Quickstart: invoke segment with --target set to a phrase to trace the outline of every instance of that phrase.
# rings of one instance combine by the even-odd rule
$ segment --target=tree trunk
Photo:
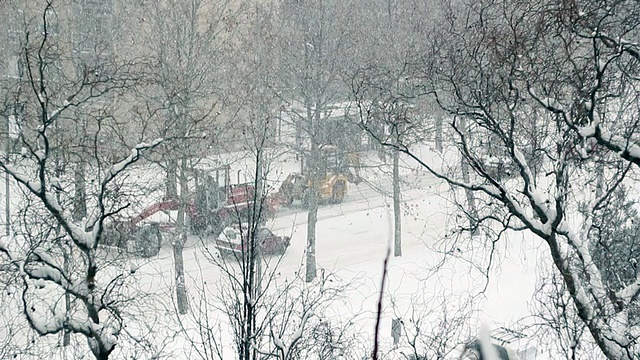
[[[78,161],[75,165],[74,170],[74,183],[75,187],[74,198],[74,207],[73,218],[75,221],[79,221],[87,216],[86,194],[85,171],[85,165],[82,161]]]
[[[315,101],[315,114],[311,113],[311,108],[309,104],[307,106],[307,118],[310,122],[311,127],[310,138],[310,148],[308,162],[307,160],[308,176],[311,184],[308,190],[307,199],[308,206],[307,233],[306,264],[305,282],[311,282],[317,277],[316,250],[316,232],[318,209],[318,200],[319,166],[318,157],[319,150],[317,142],[317,136],[316,127],[320,117],[319,101]]]
[[[62,249],[64,256],[63,265],[64,273],[69,274],[71,270],[69,258],[72,250],[71,245],[67,250],[67,245],[63,240],[62,245]],[[66,329],[63,330],[62,343],[63,346],[70,346],[70,331]],[[71,307],[71,301],[69,292],[67,291],[64,296],[65,304],[65,313],[69,314]]]
[[[309,199],[307,235],[306,264],[306,274],[305,278],[306,282],[311,282],[317,277],[316,252],[316,230],[318,209],[317,188],[317,180],[316,184],[312,184],[309,195]]]
[[[475,201],[475,196],[472,190],[465,190],[467,204],[469,211],[467,217],[469,217],[471,234],[472,236],[477,234],[477,225],[478,215],[476,206]],[[470,180],[469,172],[470,170],[469,165],[464,157],[462,157],[461,162],[461,168],[463,181],[468,184]],[[465,133],[467,132],[466,120],[462,119],[460,123],[461,131]]]
[[[264,208],[263,207],[264,202],[263,200],[264,192],[263,185],[264,187],[263,176],[263,158],[262,149],[257,149],[256,160],[256,173],[254,201],[253,211],[254,215],[255,227],[258,231],[262,220]],[[254,279],[254,294],[259,294],[261,290],[262,270],[262,255],[260,245],[259,243],[254,247],[255,255],[254,264],[255,268]],[[254,234],[254,240],[255,238],[257,234]]]
[[[397,149],[393,149],[393,197],[394,219],[394,256],[398,257],[402,256],[401,235],[401,196],[400,187],[399,164],[399,157],[400,153]]]
[[[105,352],[99,352],[95,354],[94,355],[96,359],[97,360],[108,360],[109,358],[109,354]]]
[[[244,315],[243,320],[242,339],[240,357],[243,360],[250,360],[255,359],[255,350],[252,345],[255,334],[256,320],[256,315],[255,302],[257,291],[256,277],[257,273],[256,265],[257,261],[257,250],[256,237],[257,233],[251,229],[253,226],[256,231],[257,227],[250,223],[247,233],[248,238],[247,241],[250,245],[247,250],[249,252],[243,255],[243,293],[244,299],[243,303]]]
[[[186,208],[188,196],[188,186],[186,172],[186,158],[181,159],[180,174],[180,197],[178,213],[177,226],[178,236],[175,237],[173,243],[173,251],[175,270],[176,292],[176,300],[179,314],[186,314],[188,310],[188,300],[185,282],[183,252],[184,245],[187,239],[186,212]]]
[[[477,226],[477,222],[478,218],[476,206],[475,201],[475,197],[473,191],[469,190],[465,190],[466,198],[469,211],[467,217],[469,218],[471,234],[476,235],[478,231]],[[463,158],[461,166],[462,176],[464,183],[469,183],[470,178],[469,175],[469,166]]]
[[[599,198],[602,196],[604,189],[604,164],[601,159],[596,165],[596,197]]]
[[[5,172],[5,234],[8,238],[11,234],[11,210],[10,183],[11,177],[9,172]],[[10,164],[10,159],[11,143],[12,139],[10,135],[10,120],[9,116],[5,116],[6,121],[5,154],[4,158],[5,164]],[[13,115],[16,122],[18,118],[17,108],[13,107]]]
[[[435,116],[435,144],[436,150],[439,154],[443,152],[443,115],[441,111],[436,111]]]
[[[84,184],[84,173],[83,171],[81,180],[77,174],[81,162],[79,161],[74,171],[75,194],[74,199],[73,218],[76,222],[86,216],[86,206]],[[61,238],[58,243],[63,257],[63,268],[64,274],[70,274],[71,267],[70,263],[71,249],[68,245],[65,238]],[[56,152],[54,157],[55,169],[55,177],[59,179],[62,177],[62,167],[59,154]],[[71,309],[71,301],[69,292],[65,290],[64,297],[65,314],[68,315]],[[70,331],[67,329],[63,329],[62,334],[62,346],[70,346]],[[61,226],[58,224],[55,229],[56,237],[60,236],[61,230]],[[60,202],[60,193],[56,190],[56,199],[59,204]]]
[[[178,197],[177,188],[177,166],[178,168],[177,160],[173,159],[169,159],[167,163],[167,173],[165,194],[165,198],[170,199],[175,199]]]
[[[177,307],[179,314],[186,314],[188,310],[188,302],[185,283],[184,274],[183,246],[182,244],[183,240],[181,236],[179,236],[174,239],[173,248],[173,252],[175,268],[176,294]]]
[[[306,271],[305,282],[311,282],[317,277],[316,252],[316,231],[318,216],[318,185],[319,181],[318,177],[317,160],[317,154],[318,150],[314,140],[312,140],[312,147],[310,153],[310,158],[308,163],[309,173],[309,177],[311,184],[307,194],[308,204],[307,233],[306,266]]]

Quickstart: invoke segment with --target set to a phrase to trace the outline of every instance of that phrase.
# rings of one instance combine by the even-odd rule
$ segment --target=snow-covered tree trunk
[[[620,202],[613,198],[625,185],[636,186],[640,156],[637,108],[638,68],[628,66],[640,62],[640,48],[635,40],[640,33],[640,5],[636,2],[612,2],[605,5],[586,2],[514,2],[505,0],[445,4],[435,12],[443,15],[416,59],[420,66],[407,65],[406,77],[422,82],[414,91],[428,94],[453,120],[451,129],[461,160],[456,172],[442,171],[429,159],[421,159],[404,144],[398,149],[416,160],[428,171],[463,192],[466,199],[459,204],[471,220],[472,231],[485,222],[497,237],[489,236],[486,241],[510,240],[512,231],[527,231],[548,247],[550,259],[561,276],[579,315],[604,355],[611,359],[636,359],[640,351],[636,341],[640,335],[640,323],[634,314],[640,295],[640,275],[628,269],[627,263],[638,266],[633,245],[620,246],[621,239],[638,231],[632,205],[625,209],[626,215],[613,214]],[[616,232],[604,229],[619,216],[625,217]],[[626,194],[630,203],[637,203],[637,195]],[[383,91],[392,92],[395,84],[386,84]],[[359,91],[368,83],[363,81],[356,83]],[[395,147],[393,143],[382,138],[384,145]],[[611,271],[610,266],[620,267],[618,273]],[[366,81],[368,69],[361,69]]]
[[[187,290],[185,280],[183,251],[187,238],[188,231],[187,220],[187,213],[186,209],[188,204],[189,192],[187,173],[187,159],[183,157],[180,162],[179,171],[179,182],[180,186],[179,203],[177,218],[177,233],[173,240],[172,247],[173,251],[175,279],[176,301],[179,314],[186,314],[189,308]]]
[[[611,359],[635,359],[640,352],[636,340],[640,334],[640,323],[631,313],[637,308],[640,291],[640,276],[635,274],[613,281],[602,276],[608,265],[601,260],[596,250],[601,243],[611,243],[599,221],[616,206],[612,199],[621,184],[636,183],[634,174],[640,162],[639,138],[635,108],[639,97],[634,89],[638,84],[637,68],[629,72],[627,64],[640,62],[638,43],[628,39],[640,33],[640,7],[637,3],[615,2],[606,9],[591,3],[521,2],[499,1],[447,5],[442,11],[444,18],[428,48],[423,49],[423,66],[432,72],[425,84],[441,108],[453,116],[452,126],[462,163],[460,174],[441,173],[428,159],[421,159],[405,147],[399,147],[433,174],[465,192],[467,200],[463,208],[476,223],[470,224],[473,230],[482,222],[492,223],[489,229],[500,229],[501,239],[506,230],[528,231],[546,244],[555,268],[560,273],[580,317],[605,356]],[[619,262],[637,262],[628,253],[619,255]]]
[[[398,257],[402,256],[402,219],[401,196],[399,166],[400,152],[395,148],[391,148],[393,160],[392,168],[393,200],[394,226],[394,256]],[[398,143],[399,134],[397,128],[392,135],[396,143]]]
[[[166,170],[165,193],[165,199],[178,199],[178,183],[177,179],[178,169],[178,165],[177,161],[174,157],[175,154],[170,154],[169,157],[170,157],[167,161]]]
[[[435,147],[437,152],[441,154],[442,154],[443,150],[443,128],[444,130],[443,121],[443,115],[441,111],[437,110],[436,109],[435,116]]]
[[[342,45],[345,27],[340,20],[348,6],[342,7],[344,2],[332,1],[308,2],[288,1],[278,2],[282,32],[279,37],[282,58],[278,60],[281,67],[279,77],[281,84],[280,92],[284,103],[293,104],[291,111],[287,112],[292,127],[296,133],[290,144],[291,150],[301,155],[301,169],[307,183],[304,201],[307,206],[306,278],[309,282],[316,278],[316,231],[319,203],[331,194],[323,193],[319,195],[319,189],[328,171],[336,169],[328,169],[322,151],[326,149],[329,127],[324,119],[331,115],[331,103],[341,101],[345,98],[333,89],[340,88],[339,70],[343,65],[341,57],[345,49]]]
[[[84,161],[80,160],[74,165],[74,192],[74,220],[79,221],[87,216],[87,207],[86,200],[87,196],[86,191],[86,182],[85,165]]]
[[[316,229],[318,218],[319,196],[318,191],[318,187],[321,180],[319,174],[319,163],[318,158],[319,154],[319,150],[316,138],[317,124],[320,118],[320,113],[318,109],[319,104],[316,101],[315,112],[312,113],[311,106],[307,106],[307,118],[312,129],[310,140],[309,156],[307,158],[307,164],[309,184],[306,195],[308,211],[307,212],[307,236],[305,270],[305,281],[311,282],[317,277],[316,250]]]
[[[475,197],[474,192],[468,189],[464,189],[465,196],[466,200],[466,207],[468,210],[467,217],[469,221],[469,229],[472,235],[476,234],[478,229],[477,227],[478,215]],[[462,158],[460,166],[461,172],[462,181],[469,184],[470,178],[470,172],[471,170],[467,161],[465,158]],[[461,132],[466,133],[467,129],[467,123],[464,119],[460,121]]]
[[[11,234],[11,195],[11,177],[7,172],[4,179],[5,191],[5,234],[8,238]],[[9,135],[9,116],[6,117],[7,130],[7,134],[5,138],[5,150],[4,159],[5,163],[8,163],[10,159],[10,143],[11,139]],[[16,115],[15,110],[13,115],[17,120],[17,115]]]

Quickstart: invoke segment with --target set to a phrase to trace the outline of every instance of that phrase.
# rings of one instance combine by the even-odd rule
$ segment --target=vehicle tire
[[[332,203],[336,204],[341,203],[344,199],[346,191],[346,187],[344,183],[345,182],[339,181],[341,182],[338,182],[333,186],[331,199]]]
[[[162,237],[159,228],[155,223],[151,225],[144,225],[138,230],[134,236],[135,242],[134,241],[135,246],[134,250],[136,255],[146,258],[149,258],[158,255],[160,251],[162,242]]]

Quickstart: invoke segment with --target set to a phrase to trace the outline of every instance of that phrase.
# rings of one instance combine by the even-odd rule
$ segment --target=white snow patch
[[[35,152],[35,156],[39,159],[38,160],[42,161],[46,159],[46,153],[42,150],[38,150]]]

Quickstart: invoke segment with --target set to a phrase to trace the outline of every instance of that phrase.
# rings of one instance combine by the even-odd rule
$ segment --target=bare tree
[[[184,277],[183,248],[189,232],[194,229],[200,230],[202,224],[188,223],[187,204],[191,195],[189,191],[189,173],[208,153],[222,126],[216,123],[227,97],[222,90],[225,85],[221,83],[223,68],[222,60],[229,50],[234,28],[228,25],[233,24],[240,13],[229,1],[217,2],[202,0],[189,1],[164,1],[158,4],[149,4],[136,9],[146,15],[142,32],[151,60],[149,72],[153,80],[151,85],[146,90],[147,102],[151,108],[157,109],[157,121],[155,127],[161,137],[178,136],[185,141],[165,145],[159,164],[167,171],[165,199],[174,199],[178,201],[177,234],[172,242],[175,268],[176,294],[180,311],[183,315],[189,309]]]
[[[122,188],[122,177],[143,154],[159,145],[163,139],[140,142],[112,164],[102,158],[103,151],[97,144],[110,134],[108,125],[114,112],[106,114],[122,95],[138,81],[134,62],[85,62],[78,72],[73,60],[63,55],[70,46],[69,38],[63,35],[68,23],[58,17],[53,1],[49,1],[41,6],[24,7],[23,40],[20,54],[24,75],[5,96],[14,99],[20,110],[18,120],[20,145],[23,149],[23,157],[14,162],[2,161],[0,167],[16,181],[24,192],[25,203],[16,236],[0,243],[4,269],[16,277],[21,312],[28,326],[40,336],[45,337],[67,331],[86,340],[95,359],[107,359],[121,341],[128,336],[124,324],[129,318],[129,282],[133,271],[115,271],[98,251],[108,235],[106,230],[113,217],[129,206]],[[61,133],[69,124],[78,125],[89,124],[84,135],[91,139],[93,157],[85,159],[92,164],[92,186],[87,191],[91,208],[81,220],[75,216],[74,193],[68,190],[73,182],[65,178],[59,168],[60,158],[69,144],[61,140]]]
[[[317,276],[316,253],[316,231],[318,208],[320,201],[320,184],[327,166],[326,159],[321,153],[326,144],[323,134],[328,130],[322,126],[327,116],[332,110],[332,104],[348,97],[345,95],[341,100],[339,74],[341,67],[341,56],[344,52],[342,45],[349,6],[344,2],[323,1],[311,2],[296,2],[288,1],[281,4],[280,15],[284,25],[280,34],[282,46],[280,75],[281,79],[280,93],[289,108],[287,112],[295,131],[295,139],[292,148],[303,161],[309,186],[306,192],[305,201],[308,209],[306,263],[306,279],[310,282]]]
[[[472,336],[471,329],[471,320],[474,314],[473,298],[469,297],[462,298],[448,294],[432,297],[420,294],[416,294],[417,301],[413,301],[406,314],[398,314],[402,320],[402,338],[398,345],[401,353],[405,359],[448,359]]]
[[[594,357],[599,351],[585,323],[579,318],[574,304],[570,297],[560,276],[556,273],[551,273],[541,278],[535,297],[537,301],[533,305],[533,320],[524,322],[532,323],[526,328],[532,332],[531,337],[539,344],[538,348],[556,356],[561,356],[568,359],[578,359],[586,357]]]
[[[421,119],[421,111],[424,106],[420,101],[419,94],[406,76],[406,67],[408,63],[404,62],[393,68],[382,66],[364,68],[352,75],[352,85],[355,112],[365,117],[367,122],[359,123],[375,140],[409,147],[427,140],[426,134],[432,129],[430,121]],[[402,209],[401,187],[403,180],[400,175],[401,165],[401,152],[396,150],[398,146],[390,146],[392,159],[391,170],[394,223],[394,256],[402,256],[401,225]],[[352,121],[358,121],[359,117]]]
[[[433,29],[434,35],[419,65],[408,73],[411,78],[424,80],[422,90],[433,95],[441,107],[452,116],[449,124],[455,134],[459,155],[470,171],[468,178],[464,173],[446,174],[433,167],[428,159],[420,159],[405,145],[384,141],[385,145],[396,148],[414,158],[428,171],[459,189],[475,194],[475,208],[464,206],[475,224],[484,224],[502,235],[506,229],[529,232],[548,245],[550,258],[560,274],[579,316],[606,357],[612,359],[631,359],[638,356],[639,323],[633,313],[640,289],[637,273],[630,279],[612,284],[605,279],[605,266],[597,261],[592,234],[597,231],[597,216],[614,206],[613,195],[622,183],[634,184],[638,162],[636,105],[639,97],[635,90],[638,55],[637,44],[632,40],[636,35],[640,9],[636,3],[612,1],[603,5],[569,2],[480,2],[470,4],[449,3],[444,6],[444,22]],[[492,242],[508,237],[489,235],[485,239]]]
[[[228,318],[228,327],[231,331],[235,353],[238,359],[258,359],[260,347],[264,340],[265,327],[262,319],[263,301],[272,284],[275,268],[288,245],[289,237],[277,237],[264,227],[270,208],[270,193],[266,180],[270,175],[270,165],[274,156],[278,156],[278,149],[273,149],[273,128],[275,123],[270,110],[274,99],[269,73],[272,68],[268,55],[270,30],[272,23],[272,9],[255,3],[246,11],[251,21],[247,24],[243,24],[239,30],[243,43],[238,45],[233,55],[237,55],[232,68],[234,85],[229,87],[233,97],[229,108],[236,123],[229,131],[237,131],[236,136],[228,136],[226,140],[236,139],[221,149],[232,151],[239,145],[245,155],[241,162],[246,162],[244,169],[247,182],[235,188],[243,194],[237,198],[232,199],[225,228],[214,234],[217,238],[215,247],[205,248],[205,256],[221,274],[214,291],[203,288],[195,295],[198,299],[194,320],[199,331],[191,341],[195,346],[195,354],[204,359],[226,359],[223,343],[218,338],[221,334],[214,328],[218,325],[207,319],[199,319],[201,313],[215,312]],[[268,258],[269,252],[277,253],[273,259]],[[263,48],[265,52],[257,51],[252,46]]]
[[[344,286],[335,279],[323,278],[311,284],[306,284],[303,277],[281,273],[280,265],[290,240],[289,236],[273,234],[265,224],[273,208],[273,201],[277,200],[268,181],[278,177],[273,168],[284,150],[277,145],[276,128],[277,120],[272,111],[278,107],[280,97],[273,89],[278,78],[273,75],[276,48],[274,44],[278,23],[274,6],[255,3],[247,12],[251,21],[240,29],[243,44],[238,47],[238,58],[235,62],[234,100],[238,121],[235,127],[241,135],[236,138],[244,150],[244,176],[249,182],[246,186],[248,198],[245,204],[233,204],[229,225],[205,251],[205,258],[221,273],[214,284],[201,282],[195,297],[193,318],[180,324],[186,328],[192,323],[197,332],[191,332],[190,340],[195,355],[203,359],[226,359],[233,356],[239,359],[258,359],[268,357],[287,359],[307,358],[311,354],[323,353],[323,359],[350,350],[340,344],[348,339],[346,328],[350,328],[352,323],[332,324],[321,318],[323,307],[341,296]],[[218,314],[218,321],[212,316],[202,316],[202,314]],[[233,345],[233,350],[226,346],[230,341]],[[237,242],[231,248],[232,238]],[[334,343],[325,343],[329,337]],[[223,332],[229,335],[226,339]]]
[[[215,246],[205,247],[205,257],[221,274],[211,290],[205,283],[193,297],[197,299],[192,321],[196,324],[197,333],[189,336],[196,355],[203,359],[225,359],[229,357],[224,351],[224,341],[219,340],[221,334],[215,327],[222,326],[201,315],[212,312],[228,318],[227,332],[231,333],[237,359],[259,359],[261,347],[265,340],[265,326],[264,313],[269,307],[265,304],[265,300],[273,290],[277,267],[289,243],[289,238],[275,235],[263,225],[267,216],[269,193],[265,179],[269,174],[270,150],[265,146],[269,133],[262,118],[256,118],[257,123],[248,124],[247,133],[262,134],[256,140],[248,176],[251,180],[251,185],[244,184],[247,197],[245,202],[232,204],[228,225],[214,242]],[[181,326],[187,327],[186,322],[181,322]]]
[[[280,256],[264,256],[260,259],[263,269],[261,273],[253,272],[256,277],[252,284],[246,275],[251,269],[242,257],[220,258],[216,253],[205,255],[222,273],[220,278],[215,284],[201,283],[194,298],[198,299],[196,311],[190,322],[192,327],[183,319],[181,325],[186,329],[194,356],[204,359],[227,359],[231,356],[241,359],[259,359],[265,357],[280,359],[306,359],[310,358],[333,359],[339,356],[348,359],[359,359],[364,353],[354,319],[337,319],[327,309],[338,306],[346,300],[344,294],[352,284],[345,283],[332,274],[323,273],[321,278],[308,285],[301,275],[287,276],[279,273]],[[239,295],[251,290],[251,297]],[[233,350],[229,345],[229,340],[233,341]],[[251,312],[247,311],[250,304]]]

